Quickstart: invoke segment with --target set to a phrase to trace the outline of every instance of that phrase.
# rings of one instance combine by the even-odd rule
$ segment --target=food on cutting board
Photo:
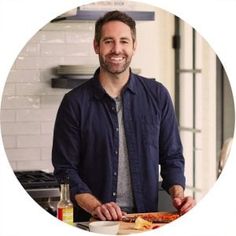
[[[122,220],[125,222],[135,222],[138,217],[140,217],[145,220],[154,223],[167,223],[171,222],[179,217],[179,214],[177,213],[161,213],[155,212],[157,213],[150,213],[136,214],[128,216],[125,216]]]
[[[134,228],[138,230],[142,230],[151,229],[153,228],[153,223],[149,221],[145,220],[141,217],[140,216],[136,218]]]

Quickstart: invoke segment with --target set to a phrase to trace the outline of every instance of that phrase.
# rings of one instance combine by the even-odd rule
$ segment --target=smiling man
[[[103,87],[110,96],[114,98],[120,96],[121,90],[125,85],[128,81],[129,77],[129,66],[134,53],[136,48],[136,30],[131,31],[131,28],[127,24],[120,21],[116,21],[112,20],[107,22],[102,28],[98,20],[96,31],[96,34],[94,42],[94,48],[99,57],[100,67],[100,71],[99,80]]]
[[[140,212],[153,212],[158,211],[158,199],[159,165],[161,166],[162,186],[172,196],[173,204],[182,215],[195,205],[194,198],[184,196],[185,181],[184,172],[184,161],[177,123],[172,103],[166,88],[158,82],[132,73],[130,63],[136,49],[136,34],[135,21],[123,12],[113,11],[107,13],[96,22],[95,30],[94,49],[99,58],[100,66],[89,81],[71,91],[65,95],[59,108],[55,124],[52,157],[52,161],[55,169],[54,173],[58,179],[68,176],[70,180],[71,195],[75,208],[74,221],[82,221],[87,220],[92,216],[102,220],[120,220],[125,212],[129,213]]]
[[[94,47],[96,52],[99,56],[100,66],[101,64],[101,70],[106,71],[111,74],[116,75],[124,73],[124,72],[129,73],[129,66],[131,62],[132,57],[136,48],[136,42],[134,38],[131,34],[129,26],[121,22],[117,21],[112,21],[107,23],[106,22],[106,27],[102,29],[101,33],[102,37],[99,41],[95,40],[94,43]]]

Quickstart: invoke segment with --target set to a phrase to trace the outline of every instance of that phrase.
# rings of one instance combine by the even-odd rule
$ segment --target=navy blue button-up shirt
[[[93,77],[85,83],[69,92],[65,95],[59,108],[55,124],[52,157],[52,161],[55,169],[54,173],[58,179],[66,175],[69,176],[70,182],[72,199],[75,194],[82,193],[91,193],[104,203],[116,200],[118,164],[119,136],[117,130],[118,124],[118,120],[115,101],[108,95],[102,87],[98,78],[99,68]],[[185,186],[184,167],[184,160],[182,152],[182,147],[179,135],[175,114],[169,93],[165,87],[157,81],[149,79],[130,73],[130,78],[122,93],[124,124],[127,145],[132,187],[134,202],[137,212],[146,212],[157,211],[158,201],[159,166],[161,166],[160,171],[163,180],[162,187],[167,191],[172,185],[177,184]],[[75,220],[86,220],[85,213],[81,208]]]

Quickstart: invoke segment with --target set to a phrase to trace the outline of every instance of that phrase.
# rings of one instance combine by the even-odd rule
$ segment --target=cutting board
[[[121,235],[137,233],[148,231],[148,230],[138,230],[134,228],[135,224],[136,223],[132,223],[124,222],[120,221],[120,226],[118,234]],[[167,223],[153,223],[153,226],[157,228],[162,226],[166,224]],[[157,212],[153,214],[157,214],[156,213],[159,215],[163,215],[170,214],[170,212],[159,212],[157,213]],[[153,213],[142,213],[142,215],[151,214]],[[137,214],[135,214],[128,214],[128,216],[133,216]],[[153,229],[149,229],[149,232],[151,230]]]
[[[150,230],[139,230],[138,230],[134,228],[134,223],[132,223],[120,222],[120,229],[119,227],[118,235],[123,235],[132,234],[145,232]],[[163,224],[152,224],[154,225],[161,226],[165,224]],[[149,229],[151,230],[153,229]]]
[[[134,228],[135,224],[136,223],[134,223],[119,221],[120,226],[119,228],[118,235],[124,235],[140,233],[153,230],[154,229],[150,229],[138,230]],[[88,223],[92,221],[96,221],[96,219],[91,218],[89,222],[82,222],[82,223],[80,222],[80,227],[78,225],[76,226],[80,228],[84,229],[81,227],[82,226],[84,225],[86,230],[87,227],[88,229]],[[157,226],[157,228],[162,226],[166,224],[167,223],[156,223],[152,225],[155,226]],[[164,214],[168,214],[168,212],[159,212],[157,213],[161,215]],[[127,216],[133,216],[137,214],[135,214],[127,214]],[[151,213],[141,213],[142,215],[149,214],[153,214]]]
[[[120,222],[120,226],[119,230],[118,235],[122,235],[129,234],[140,233],[153,230],[153,229],[138,230],[134,228],[134,223],[132,223]],[[157,227],[156,228],[160,227],[166,224],[162,223],[157,223],[159,224],[154,224],[152,225]]]

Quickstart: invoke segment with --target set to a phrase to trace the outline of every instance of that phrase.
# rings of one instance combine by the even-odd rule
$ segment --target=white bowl
[[[98,233],[102,234],[106,234],[115,235],[118,233],[119,227],[119,222],[109,221],[96,221],[89,223],[89,228],[90,232]]]

